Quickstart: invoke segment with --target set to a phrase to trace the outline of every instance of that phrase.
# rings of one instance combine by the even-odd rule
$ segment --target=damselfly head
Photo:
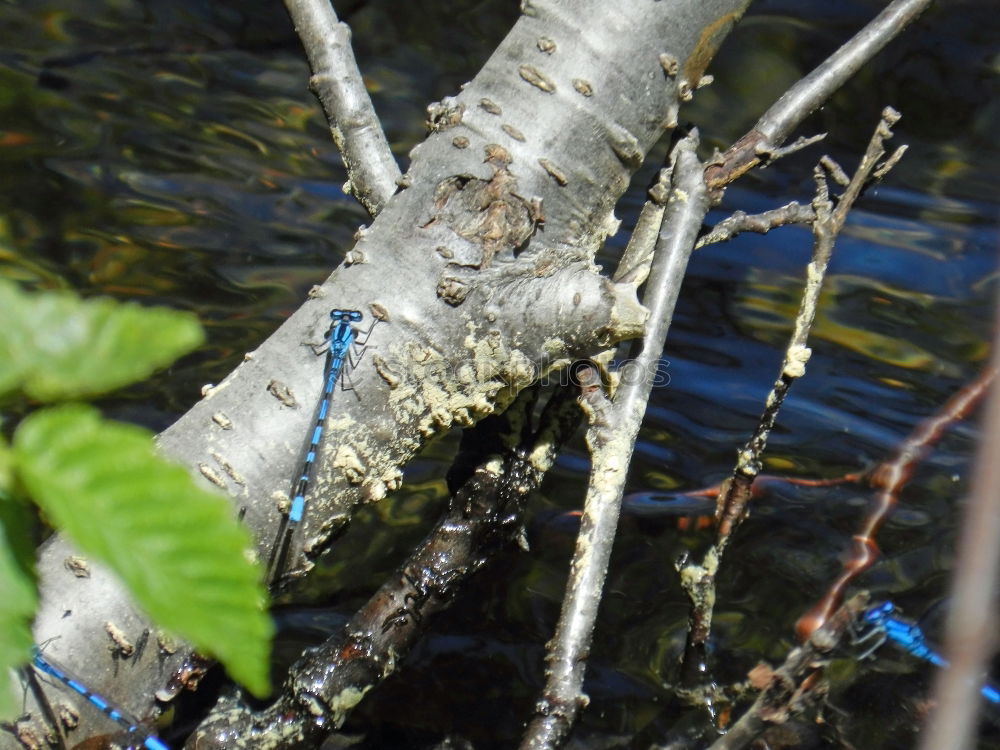
[[[357,322],[361,321],[363,317],[361,312],[356,310],[349,310],[335,309],[331,311],[330,316],[333,321],[350,322]]]
[[[887,601],[871,607],[864,612],[862,620],[867,623],[877,623],[881,622],[888,616],[896,610],[892,602]]]

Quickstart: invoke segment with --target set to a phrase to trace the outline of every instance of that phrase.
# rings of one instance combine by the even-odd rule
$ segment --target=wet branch
[[[642,348],[631,373],[626,373],[613,404],[607,399],[593,369],[581,400],[590,420],[587,438],[592,456],[591,477],[559,622],[546,658],[548,679],[534,716],[521,743],[522,750],[559,747],[563,744],[579,711],[588,701],[582,690],[585,666],[616,529],[628,467],[689,257],[708,205],[701,164],[696,157],[697,135],[692,134],[680,142],[674,149],[671,186],[644,301],[651,311]]]
[[[351,47],[351,35],[349,27],[339,21],[329,0],[285,0],[285,5],[306,52],[312,72],[308,85],[319,101],[327,118],[335,145],[340,150],[349,178],[345,191],[355,196],[372,217],[376,216],[390,197],[396,192],[400,172],[367,92]]]
[[[574,432],[580,420],[575,387],[561,387],[548,402],[535,430],[530,423],[537,389],[526,389],[503,415],[489,418],[467,433],[456,462],[459,476],[448,479],[461,486],[453,496],[448,510],[409,558],[336,635],[302,657],[292,667],[280,697],[273,705],[257,713],[235,699],[221,702],[188,741],[187,746],[205,750],[231,747],[236,738],[265,750],[317,747],[327,735],[336,730],[366,693],[395,671],[417,639],[425,633],[430,617],[448,606],[468,579],[514,541],[522,539],[524,502],[551,466],[563,442]]]
[[[771,160],[788,152],[779,148],[782,143],[801,122],[827,99],[931,4],[931,0],[895,0],[849,41],[841,47],[819,66],[785,93],[759,120],[753,128],[706,169],[706,180],[711,190],[718,191],[766,159]]]

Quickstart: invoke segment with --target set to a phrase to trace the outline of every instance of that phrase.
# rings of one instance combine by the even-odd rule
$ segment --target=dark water
[[[308,70],[280,3],[170,2],[23,2],[0,4],[0,272],[33,288],[68,288],[196,311],[208,328],[208,346],[153,380],[102,402],[107,413],[160,430],[196,400],[202,383],[217,382],[339,263],[365,213],[341,191],[345,173],[306,83]],[[885,184],[862,199],[838,244],[813,335],[808,376],[795,385],[769,445],[767,472],[826,478],[871,467],[889,456],[901,438],[983,368],[988,352],[996,287],[1000,105],[995,4],[943,2],[866,68],[802,129],[830,133],[823,150],[852,167],[886,103],[903,112],[894,143],[910,143],[910,152]],[[558,610],[588,466],[579,442],[566,452],[530,510],[531,554],[515,553],[483,574],[417,649],[412,664],[367,699],[347,728],[366,737],[366,747],[418,747],[453,733],[483,748],[511,746],[543,680],[541,655]],[[765,237],[749,235],[695,253],[664,356],[671,382],[654,392],[630,478],[629,492],[646,493],[698,488],[723,478],[753,425],[780,363],[811,245],[807,232],[787,228]],[[587,687],[591,700],[578,736],[592,748],[615,737],[638,748],[665,739],[669,728],[704,729],[704,714],[678,708],[672,690],[687,611],[672,569],[675,558],[704,539],[636,501],[625,512],[599,619]],[[780,661],[792,643],[792,625],[831,582],[872,492],[861,485],[809,490],[785,484],[763,498],[733,543],[721,574],[713,656],[718,681],[740,680],[759,658]],[[336,6],[353,26],[361,67],[399,158],[423,137],[424,106],[469,79],[512,23],[516,4],[491,1],[447,4],[375,2]],[[880,3],[759,3],[710,69],[717,79],[681,115],[701,128],[706,154],[740,136],[776,96],[878,10]],[[943,600],[977,435],[974,419],[953,429],[915,474],[878,541],[885,555],[861,582],[917,615]],[[406,488],[358,520],[320,577],[342,614],[361,601],[423,533],[445,496],[444,474],[456,441],[435,443],[408,471]],[[930,673],[918,664],[885,654],[873,665],[835,669],[832,721],[857,747],[911,747]],[[741,180],[711,218],[809,199],[816,148]],[[642,200],[652,160],[618,211],[628,229]],[[306,626],[322,628],[329,613],[286,614],[290,643]],[[601,258],[609,266],[625,241],[622,231]],[[825,746],[828,738],[795,737],[798,746]]]

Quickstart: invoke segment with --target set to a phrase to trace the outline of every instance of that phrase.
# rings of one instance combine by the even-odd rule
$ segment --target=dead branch
[[[784,206],[757,214],[749,215],[742,211],[736,211],[729,217],[720,222],[709,232],[701,237],[696,245],[697,249],[709,244],[727,241],[740,234],[747,231],[764,234],[776,227],[794,224],[811,224],[815,219],[815,213],[812,206],[803,206],[794,201]]]
[[[624,378],[613,406],[592,378],[581,400],[591,420],[587,438],[592,456],[591,477],[578,538],[558,626],[546,658],[548,679],[534,716],[521,743],[522,750],[561,747],[580,708],[587,704],[582,688],[585,667],[616,528],[628,467],[680,288],[689,257],[708,206],[701,165],[696,156],[697,136],[694,132],[676,145],[673,155],[672,183],[644,301],[651,311],[642,349],[629,378]]]
[[[898,120],[899,114],[887,107],[854,175],[835,207],[829,192],[826,168],[817,165],[815,172],[817,193],[812,205],[816,218],[812,226],[815,240],[812,260],[807,268],[806,285],[781,369],[753,435],[739,452],[733,473],[723,486],[717,501],[716,514],[717,538],[699,563],[683,561],[678,565],[682,584],[692,604],[682,669],[683,682],[694,685],[704,673],[705,647],[710,633],[715,597],[715,578],[726,547],[735,529],[747,515],[754,480],[761,471],[763,452],[781,406],[794,381],[804,375],[811,352],[807,344],[826,270],[835,242],[851,206],[870,179],[884,151],[883,141],[891,135],[890,125]]]

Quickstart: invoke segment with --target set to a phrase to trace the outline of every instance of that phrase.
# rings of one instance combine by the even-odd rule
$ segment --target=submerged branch
[[[879,551],[875,537],[885,520],[898,503],[898,496],[916,468],[949,427],[969,414],[988,392],[998,373],[996,364],[987,368],[978,378],[961,389],[936,414],[922,422],[897,449],[894,457],[880,464],[871,474],[868,481],[880,490],[853,539],[852,549],[844,563],[841,574],[831,585],[826,594],[813,609],[801,617],[796,626],[798,637],[803,640],[824,623],[841,602],[848,586],[877,560]]]

